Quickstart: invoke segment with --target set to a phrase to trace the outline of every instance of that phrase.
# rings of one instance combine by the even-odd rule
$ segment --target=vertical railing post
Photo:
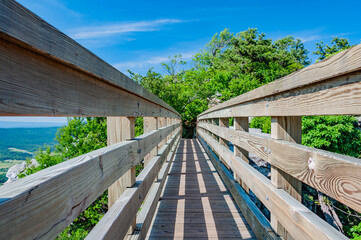
[[[229,126],[229,118],[219,118],[219,126],[222,127],[228,128]],[[226,140],[220,137],[219,138],[219,143],[224,146],[228,149],[229,149],[229,142]],[[221,157],[220,158],[221,161],[228,169],[232,166],[228,166],[228,165],[225,160]]]
[[[249,121],[248,117],[234,117],[234,129],[236,130],[248,132],[249,130]],[[249,163],[249,152],[239,147],[234,145],[234,154],[237,156],[241,157],[245,162]],[[249,193],[249,189],[247,185],[243,182],[242,181],[240,177],[235,173],[234,172],[234,177],[236,180],[242,187],[247,193]]]
[[[172,125],[171,124],[171,118],[167,117],[166,120],[166,126]],[[173,131],[171,134],[167,136],[167,143],[168,141],[171,137],[173,135]]]
[[[158,118],[156,117],[144,117],[143,119],[143,123],[144,133],[147,133],[158,129]],[[146,166],[151,159],[158,154],[158,148],[157,146],[147,154],[144,158],[144,166]]]
[[[285,140],[301,144],[302,136],[302,117],[296,116],[289,117],[272,117],[271,122],[271,138],[279,140]],[[271,165],[271,180],[272,184],[278,188],[283,189],[287,192],[293,197],[299,201],[303,200],[302,199],[301,190],[302,192],[302,184],[300,181],[279,169]],[[272,213],[272,208],[271,211],[271,224],[274,229],[279,235],[285,239],[293,239],[292,237],[285,229],[280,223],[276,217]],[[269,153],[273,150],[269,149]]]
[[[158,124],[157,122],[158,126],[158,129],[166,126],[166,118],[164,117],[159,117],[157,118]],[[167,139],[166,138],[162,140],[158,145],[158,150],[165,144]]]
[[[107,144],[110,145],[120,142],[135,138],[135,117],[107,117]],[[133,167],[129,170],[120,178],[108,188],[108,207],[111,208],[111,207],[119,197],[125,190],[125,189],[134,185],[135,181],[135,167]],[[130,228],[128,233],[132,233],[135,228],[136,220],[134,215],[134,220]]]

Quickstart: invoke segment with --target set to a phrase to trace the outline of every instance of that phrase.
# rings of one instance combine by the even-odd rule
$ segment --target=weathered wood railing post
[[[224,127],[228,128],[229,126],[229,118],[219,118],[219,125],[220,127]],[[219,143],[229,149],[229,142],[226,140],[220,137],[219,138]],[[229,169],[230,169],[230,165],[229,167],[228,165],[224,159],[220,156],[220,159],[223,164]]]
[[[135,117],[107,117],[107,144],[110,145],[120,142],[135,138]],[[108,205],[110,209],[114,203],[125,190],[125,189],[134,185],[135,181],[135,166],[127,172],[119,179],[108,188]],[[129,229],[128,233],[132,233],[135,228],[136,220],[134,215],[134,220],[132,224]]]
[[[166,120],[166,126],[168,126],[172,124],[171,119],[172,118],[167,117]],[[166,141],[168,141],[171,137],[172,134],[173,136],[173,132],[171,135],[167,136]]]
[[[158,124],[158,128],[161,128],[167,126],[167,122],[165,117],[159,117],[157,118]],[[167,140],[166,138],[162,140],[158,145],[158,150],[163,146],[164,146]]]
[[[301,144],[302,140],[302,117],[296,116],[292,116],[288,117],[272,117],[271,122],[271,138],[279,140],[285,140]],[[293,197],[299,201],[303,200],[302,199],[301,190],[302,192],[302,185],[301,181],[300,181],[281,170],[271,165],[271,180],[272,184],[279,188],[283,189],[289,193]],[[271,211],[271,223],[276,232],[285,239],[293,239],[291,235],[286,231],[284,227],[272,213],[272,208]],[[268,149],[269,153],[273,149]]]
[[[158,123],[158,117],[143,117],[143,125],[144,133],[146,133],[150,132],[159,128]],[[146,166],[151,159],[158,154],[158,147],[156,147],[152,150],[151,150],[149,154],[147,154],[144,158],[144,166]]]
[[[249,130],[249,121],[248,117],[234,117],[234,129],[236,130],[248,132]],[[245,162],[249,163],[249,158],[248,160],[249,155],[248,151],[245,150],[235,145],[234,146],[234,154],[237,156],[241,157]],[[235,173],[234,172],[234,176],[237,182],[239,182],[239,183],[246,192],[249,193],[249,189],[247,185],[243,182],[242,181],[240,177]]]

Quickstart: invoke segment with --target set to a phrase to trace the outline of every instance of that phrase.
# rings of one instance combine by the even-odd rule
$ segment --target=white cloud
[[[164,62],[168,62],[169,58],[168,56],[174,56],[174,54],[166,54],[162,56],[158,56],[150,57],[144,60],[134,61],[118,62],[120,63],[113,64],[114,67],[122,71],[122,70],[133,69],[137,69],[148,68],[153,66],[158,65]],[[186,61],[192,59],[192,57],[197,53],[194,51],[190,52],[187,52],[183,54],[182,55],[182,59]]]
[[[142,32],[159,31],[162,26],[173,24],[186,22],[186,20],[174,19],[158,19],[160,20],[143,21],[123,23],[119,23],[115,24],[98,26],[87,27],[69,30],[72,32],[71,36],[75,39],[86,39],[97,38],[108,37],[120,34],[136,32]]]
[[[302,42],[306,43],[307,42],[312,42],[325,39],[331,39],[331,38],[336,36],[341,37],[353,34],[351,33],[341,33],[332,35],[328,34],[323,34],[324,30],[323,28],[319,28],[317,29],[300,32],[293,34],[295,38],[299,38]]]

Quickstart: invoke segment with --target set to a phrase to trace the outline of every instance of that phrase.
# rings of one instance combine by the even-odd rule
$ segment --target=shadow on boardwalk
[[[156,214],[153,220],[153,224],[148,234],[148,239],[256,239],[248,224],[233,201],[232,198],[212,164],[204,150],[200,145],[198,141],[194,139],[181,140],[175,159],[168,176],[167,181],[160,200]]]

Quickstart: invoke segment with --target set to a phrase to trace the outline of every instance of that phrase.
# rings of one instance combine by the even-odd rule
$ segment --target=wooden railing
[[[234,177],[242,186],[244,191],[242,195],[248,202],[250,197],[244,192],[252,191],[271,213],[271,226],[282,237],[290,239],[345,239],[346,237],[301,204],[301,190],[302,182],[318,190],[361,213],[361,160],[346,156],[301,145],[301,124],[302,116],[313,115],[361,115],[361,44],[320,62],[285,77],[218,105],[204,112],[198,116],[197,134],[212,157],[212,149],[218,156],[223,165],[234,173]],[[248,122],[250,116],[271,116],[271,132],[270,136],[249,133]],[[271,166],[271,181],[266,177],[249,165],[248,152],[250,152],[268,162]],[[256,217],[246,216],[248,222],[255,221],[254,232],[258,231],[259,238],[269,236],[267,221],[263,216],[256,211]],[[230,116],[234,118],[234,127],[230,129],[228,125]],[[240,206],[243,211],[250,213],[250,207]],[[229,150],[228,141],[234,145],[234,151]],[[235,198],[240,197],[238,192],[234,191]],[[227,187],[232,188],[231,181],[226,179],[229,183]],[[217,164],[215,155],[212,160]]]
[[[108,138],[109,146],[69,160],[16,181],[0,187],[0,239],[53,239],[64,229],[85,209],[107,189],[109,193],[109,210],[86,239],[122,239],[129,231],[137,233],[135,237],[144,238],[155,210],[166,175],[180,137],[180,116],[173,108],[59,31],[14,1],[0,0],[0,116],[107,116]],[[144,125],[144,134],[135,138],[135,117],[143,117]],[[143,160],[145,167],[136,178],[134,167]]]

